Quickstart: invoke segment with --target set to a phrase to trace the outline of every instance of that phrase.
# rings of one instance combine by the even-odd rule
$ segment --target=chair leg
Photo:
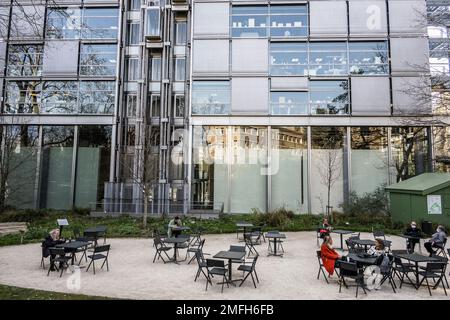
[[[428,281],[426,277],[425,279],[427,284],[427,286],[430,296],[432,296],[431,289],[430,291],[430,286]]]
[[[225,280],[225,276],[223,276],[222,283],[221,293],[223,293],[223,291]]]
[[[254,277],[253,276],[252,272],[250,272],[251,277],[255,288],[257,288]]]
[[[153,262],[154,264],[156,259],[158,252],[157,250],[154,256]]]
[[[242,280],[240,285],[238,286],[242,286],[242,285],[250,274],[251,273],[247,273],[247,274]]]
[[[86,270],[87,273],[90,267],[93,262],[93,261],[92,259],[88,266]]]
[[[258,275],[257,274],[256,269],[254,269],[254,271],[256,278],[257,282],[259,283]]]

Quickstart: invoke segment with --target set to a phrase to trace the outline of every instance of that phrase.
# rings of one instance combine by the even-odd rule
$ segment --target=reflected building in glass
[[[103,213],[142,214],[147,200],[149,214],[188,213],[235,213],[266,212],[283,207],[298,213],[324,213],[329,205],[336,210],[354,193],[360,195],[428,171],[449,169],[449,129],[427,118],[441,109],[432,105],[429,64],[448,73],[448,40],[446,27],[427,26],[427,14],[449,10],[444,1],[402,0],[336,0],[284,1],[192,0],[55,0],[48,2],[29,1],[2,1],[0,11],[7,23],[0,23],[1,115],[2,164],[7,168],[0,179],[0,205],[24,208],[86,208]]]

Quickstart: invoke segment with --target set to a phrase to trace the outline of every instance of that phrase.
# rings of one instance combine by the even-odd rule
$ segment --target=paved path
[[[224,288],[224,293],[220,294],[220,286],[214,285],[205,292],[205,280],[201,277],[195,282],[193,281],[197,268],[195,263],[165,264],[161,262],[151,263],[155,252],[151,239],[107,239],[111,243],[110,260],[110,272],[98,271],[95,277],[91,270],[87,273],[81,268],[80,287],[78,291],[69,289],[77,286],[75,282],[70,282],[73,278],[71,274],[65,273],[61,279],[58,274],[52,273],[48,278],[45,270],[39,268],[41,255],[40,244],[0,247],[0,283],[37,289],[135,299],[354,299],[355,288],[345,289],[339,295],[336,275],[332,277],[328,286],[323,279],[316,280],[318,268],[316,256],[316,232],[286,233],[287,237],[284,247],[286,252],[283,258],[267,256],[267,243],[257,247],[261,257],[256,266],[260,280],[258,288],[254,288],[250,278],[242,287]],[[450,299],[444,295],[442,288],[433,291],[433,297],[430,298],[426,287],[422,288],[418,291],[409,286],[405,286],[395,294],[387,283],[380,291],[369,292],[367,295],[361,294],[358,299]],[[235,233],[222,235],[207,235],[204,251],[213,254],[223,250],[227,250],[230,244],[238,244]],[[389,237],[393,242],[393,249],[404,249],[405,240],[398,237]],[[234,268],[233,279],[242,275]],[[362,234],[360,238],[373,238],[368,234]],[[335,237],[335,246],[338,246],[338,237]],[[215,284],[218,279],[212,279]]]

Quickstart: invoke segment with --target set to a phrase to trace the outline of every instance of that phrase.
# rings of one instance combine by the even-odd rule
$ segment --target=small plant
[[[360,196],[354,191],[350,193],[348,201],[341,204],[340,206],[345,214],[352,216],[359,216],[362,214],[367,214],[373,216],[381,215],[385,216],[389,215],[387,207],[388,200],[387,198],[387,194],[383,185],[378,187],[374,191],[369,193],[365,193]]]

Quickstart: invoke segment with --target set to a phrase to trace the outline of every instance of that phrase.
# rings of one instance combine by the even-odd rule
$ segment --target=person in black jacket
[[[53,229],[45,239],[42,243],[43,257],[47,257],[50,256],[50,252],[49,248],[55,247],[56,245],[67,242],[63,239],[60,239],[60,233],[59,229]],[[52,254],[51,259],[55,258],[54,254],[53,256]],[[52,271],[54,270],[52,266]]]
[[[415,221],[412,221],[410,227],[407,228],[404,234],[411,237],[416,237],[414,238],[409,238],[406,240],[407,244],[407,248],[408,252],[413,253],[415,248],[415,245],[420,242],[421,235],[421,231],[417,226]]]

